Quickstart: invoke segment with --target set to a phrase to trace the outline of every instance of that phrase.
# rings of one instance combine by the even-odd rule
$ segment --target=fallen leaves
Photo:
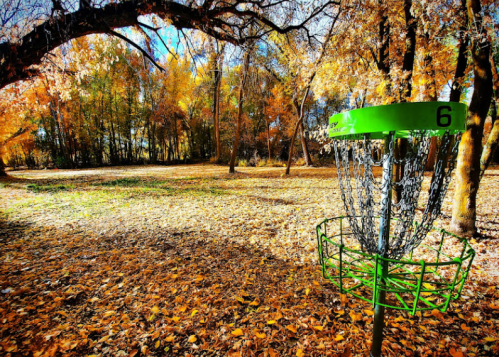
[[[242,330],[239,328],[231,332],[232,335],[238,337],[238,336],[242,336],[244,334]]]
[[[34,211],[16,212],[14,201],[0,200],[14,208],[15,213],[0,230],[2,240],[0,286],[0,312],[1,353],[9,350],[20,355],[49,355],[48,350],[67,356],[91,355],[116,356],[137,354],[201,355],[211,350],[223,355],[245,355],[243,350],[263,351],[269,356],[294,356],[300,351],[305,356],[323,356],[329,350],[333,356],[365,355],[372,337],[372,305],[338,293],[338,289],[322,278],[321,271],[316,267],[314,225],[324,217],[316,210],[334,203],[335,181],[327,177],[290,179],[241,177],[207,180],[207,184],[216,184],[233,193],[223,197],[183,198],[142,195],[140,200],[126,198],[130,208],[120,206],[124,198],[113,197],[114,216],[102,220],[95,218],[72,221],[58,208]],[[428,311],[414,317],[394,310],[387,314],[386,343],[383,354],[390,356],[462,353],[469,357],[499,354],[499,337],[495,329],[499,304],[499,290],[494,283],[465,286],[464,293],[468,298],[452,304],[448,313]],[[32,222],[24,226],[15,226],[15,222]],[[204,223],[211,224],[211,231],[205,231]],[[254,234],[255,243],[248,242]],[[322,192],[321,200],[314,197]]]

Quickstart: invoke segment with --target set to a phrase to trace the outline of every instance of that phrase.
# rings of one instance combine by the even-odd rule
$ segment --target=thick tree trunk
[[[241,75],[241,79],[239,91],[237,120],[235,137],[234,144],[232,150],[229,169],[229,173],[235,173],[235,161],[237,156],[237,152],[240,138],[240,133],[241,127],[243,106],[244,96],[244,89],[248,72],[250,60],[250,49],[247,49],[244,55],[243,66]]]
[[[476,198],[479,186],[480,176],[480,158],[482,150],[482,140],[484,125],[492,97],[492,75],[489,55],[491,50],[486,31],[482,23],[480,0],[468,0],[468,14],[471,15],[470,22],[481,38],[480,42],[474,40],[471,49],[474,73],[474,90],[469,109],[466,131],[463,133],[459,149],[456,177],[456,187],[452,215],[451,230],[458,234],[465,235],[471,235],[476,234]]]
[[[300,137],[302,148],[304,158],[306,166],[312,166],[313,164],[308,148],[307,142],[304,133],[304,126],[303,121],[302,119],[300,126],[299,131],[300,129]]]

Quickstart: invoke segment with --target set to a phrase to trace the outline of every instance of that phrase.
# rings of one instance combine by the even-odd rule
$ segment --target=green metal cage
[[[466,240],[444,230],[433,227],[427,239],[407,256],[400,260],[389,259],[364,252],[349,229],[347,216],[341,216],[330,219],[326,219],[317,226],[318,252],[324,278],[328,279],[338,286],[343,294],[347,293],[375,305],[380,292],[386,291],[386,300],[383,306],[406,311],[413,315],[418,311],[436,309],[445,312],[449,306],[450,302],[459,298],[476,253]]]

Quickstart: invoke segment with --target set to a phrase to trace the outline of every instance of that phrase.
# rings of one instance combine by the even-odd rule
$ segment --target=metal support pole
[[[383,210],[380,219],[380,226],[378,244],[378,251],[382,253],[382,257],[386,258],[388,252],[392,197],[393,163],[393,153],[394,137],[394,133],[390,132],[385,138],[384,143],[383,171],[382,184],[382,198],[381,202],[383,206]],[[377,285],[378,294],[375,296],[376,300],[374,316],[373,331],[373,339],[371,349],[371,357],[380,357],[383,339],[384,319],[386,292],[384,289],[385,284],[385,278],[388,273],[388,263],[382,259],[378,259],[379,264],[376,268],[378,272],[379,281]]]

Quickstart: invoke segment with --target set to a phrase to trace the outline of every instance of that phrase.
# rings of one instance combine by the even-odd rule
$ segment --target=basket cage
[[[317,226],[318,252],[324,278],[328,279],[338,286],[342,294],[349,294],[375,305],[380,291],[386,291],[386,300],[383,306],[406,311],[413,315],[418,311],[438,309],[444,313],[449,306],[450,302],[459,298],[476,253],[466,240],[442,229],[431,227],[425,242],[400,259],[391,259],[369,254],[364,250],[356,239],[349,225],[349,216],[340,216],[330,219],[326,219]]]

